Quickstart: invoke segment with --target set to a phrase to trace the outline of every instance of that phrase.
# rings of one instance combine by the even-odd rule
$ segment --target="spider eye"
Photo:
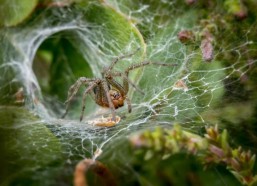
[[[118,92],[113,95],[115,99],[116,98],[119,98],[120,96],[120,94]]]

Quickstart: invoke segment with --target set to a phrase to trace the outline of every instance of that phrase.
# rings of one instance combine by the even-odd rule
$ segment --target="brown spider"
[[[85,77],[81,77],[69,88],[67,100],[65,102],[66,106],[66,110],[62,118],[64,118],[67,114],[69,107],[71,101],[77,93],[79,89],[82,85],[87,85],[87,87],[83,94],[82,105],[82,109],[80,117],[81,122],[84,114],[86,97],[90,92],[93,97],[94,101],[100,106],[110,108],[112,113],[112,121],[116,121],[116,112],[115,110],[124,105],[124,101],[126,101],[128,106],[128,112],[130,113],[132,109],[130,100],[127,96],[129,89],[129,84],[133,86],[136,90],[143,94],[145,93],[137,87],[128,77],[130,71],[140,67],[145,66],[151,64],[165,66],[173,66],[176,64],[154,63],[148,61],[144,61],[138,64],[133,65],[127,68],[123,73],[121,72],[113,71],[114,65],[120,60],[129,57],[133,56],[140,48],[134,52],[130,54],[121,56],[116,58],[109,67],[103,69],[102,74],[102,78],[94,78],[90,79]],[[121,77],[123,80],[122,85],[114,79],[114,77]]]

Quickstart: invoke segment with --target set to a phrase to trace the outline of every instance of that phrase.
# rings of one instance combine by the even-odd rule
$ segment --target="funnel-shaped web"
[[[64,161],[64,175],[72,175],[73,168],[77,161],[84,158],[96,158],[103,153],[111,154],[110,159],[119,159],[123,164],[126,160],[117,148],[125,137],[140,130],[156,128],[158,126],[170,128],[177,122],[187,126],[193,122],[192,128],[206,122],[206,113],[222,103],[222,98],[229,96],[229,85],[243,81],[251,67],[257,60],[245,58],[251,50],[249,46],[257,44],[249,40],[247,35],[255,29],[254,25],[242,35],[242,40],[228,43],[216,39],[221,39],[221,35],[216,35],[221,28],[214,28],[218,18],[206,19],[203,24],[199,24],[197,8],[185,6],[179,7],[177,1],[142,1],[136,3],[128,1],[111,1],[104,2],[76,3],[66,6],[55,6],[45,9],[36,15],[25,25],[8,28],[1,32],[2,45],[0,50],[2,60],[0,64],[0,70],[2,74],[0,78],[0,100],[3,105],[17,104],[18,99],[24,98],[24,107],[5,107],[9,111],[4,112],[3,117],[13,118],[5,113],[12,113],[18,117],[12,126],[3,124],[1,127],[6,130],[19,130],[17,140],[10,136],[10,140],[14,147],[20,147],[19,153],[23,156],[17,156],[18,162],[29,163],[29,168],[24,167],[17,175],[25,171],[38,170],[33,179],[46,184],[53,182],[49,177],[49,172],[60,172],[59,168],[52,168],[48,163],[52,161]],[[89,95],[86,101],[86,108],[84,120],[79,123],[79,117],[81,109],[83,86],[73,101],[69,114],[65,119],[60,119],[65,109],[64,101],[67,97],[69,87],[80,77],[101,77],[101,71],[111,63],[116,57],[133,52],[138,48],[141,48],[136,54],[118,62],[114,69],[123,72],[129,66],[146,60],[170,64],[175,64],[175,66],[161,66],[149,65],[133,71],[129,78],[145,93],[142,94],[131,87],[128,95],[132,102],[132,113],[128,113],[126,106],[117,110],[117,115],[122,119],[113,128],[92,126],[92,120],[109,116],[111,110],[99,108]],[[200,46],[207,29],[211,34],[214,41],[210,42],[213,48],[213,59],[206,62]],[[192,30],[196,36],[190,44],[185,44],[179,40],[178,33],[184,30]],[[39,166],[48,165],[48,169],[38,171]],[[32,153],[27,151],[36,146]],[[231,33],[226,32],[221,33],[225,36]],[[227,61],[230,57],[234,62]],[[49,150],[42,150],[45,146]],[[22,95],[18,97],[19,90]],[[116,143],[117,139],[123,139]]]

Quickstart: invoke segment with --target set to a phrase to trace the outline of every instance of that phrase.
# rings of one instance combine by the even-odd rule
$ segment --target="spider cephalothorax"
[[[102,72],[102,78],[94,78],[90,79],[85,77],[80,77],[70,88],[68,92],[68,97],[65,103],[66,105],[66,111],[63,116],[64,118],[68,112],[69,106],[71,101],[77,93],[79,89],[82,85],[87,85],[87,87],[83,94],[82,105],[82,109],[80,118],[80,122],[82,120],[85,108],[85,104],[86,96],[89,94],[93,95],[94,100],[99,106],[110,108],[112,112],[112,120],[115,121],[116,113],[115,109],[123,106],[126,100],[128,107],[128,112],[131,112],[131,102],[127,95],[129,88],[129,84],[135,88],[135,89],[143,94],[143,91],[138,88],[129,78],[129,72],[137,68],[151,64],[165,66],[169,66],[172,64],[158,63],[152,63],[149,61],[145,61],[138,64],[133,65],[129,67],[123,72],[114,71],[113,68],[116,63],[121,59],[134,55],[139,49],[133,53],[119,57],[114,60],[109,67],[105,68]],[[117,77],[122,78],[122,83],[117,82],[115,79]]]

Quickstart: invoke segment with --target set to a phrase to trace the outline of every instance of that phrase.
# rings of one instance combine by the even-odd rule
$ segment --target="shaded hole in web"
[[[93,75],[92,71],[88,63],[70,41],[67,34],[62,33],[58,33],[53,35],[49,38],[44,41],[40,46],[37,51],[35,57],[33,61],[33,70],[39,83],[41,89],[42,97],[42,102],[50,114],[52,116],[58,118],[62,116],[65,111],[65,102],[67,98],[69,88],[78,78],[83,76],[91,78]],[[68,115],[67,114],[66,118],[78,119],[80,114],[82,98],[84,87],[82,86],[77,94],[74,98],[71,104]],[[94,109],[93,100],[88,95],[86,102],[87,103],[85,112],[88,116]]]

